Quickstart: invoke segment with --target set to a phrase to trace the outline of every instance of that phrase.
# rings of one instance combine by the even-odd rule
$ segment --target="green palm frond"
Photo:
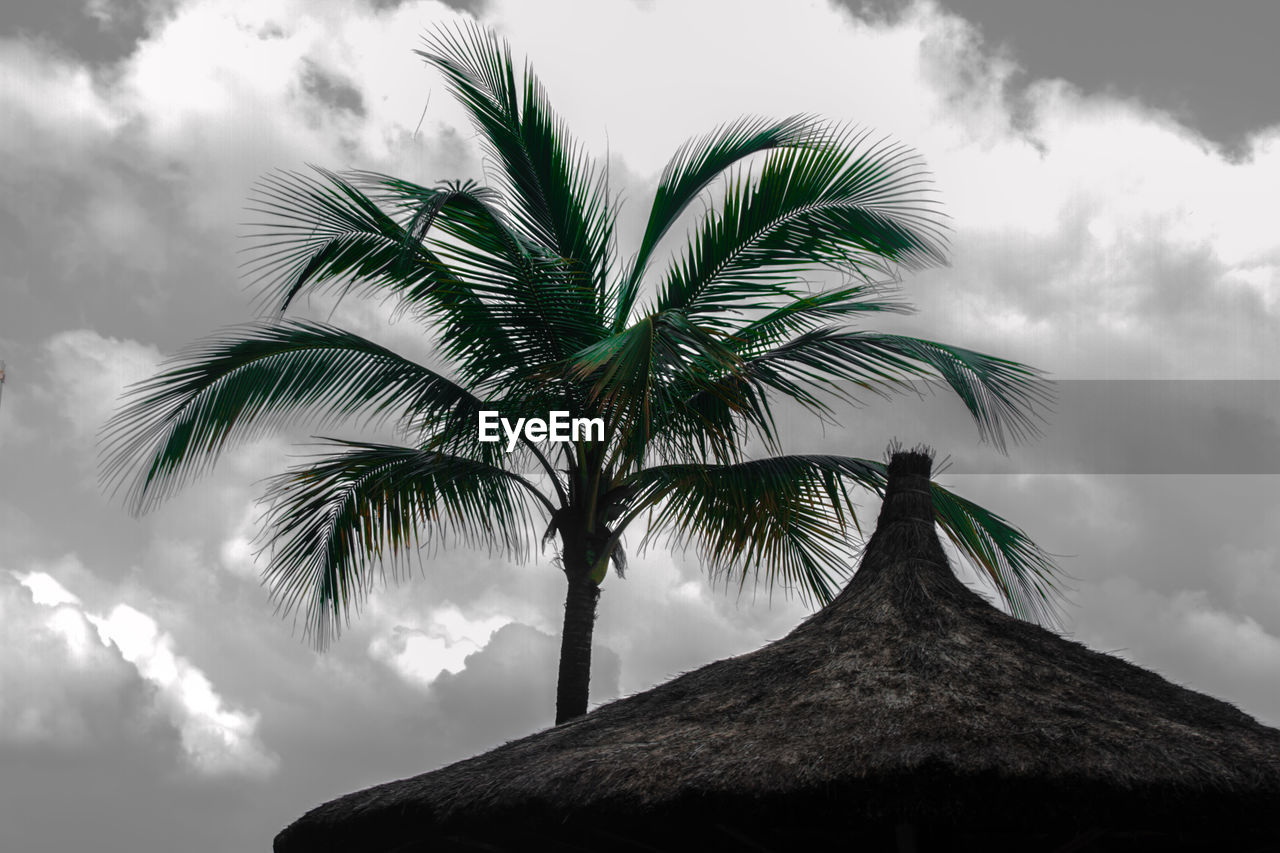
[[[614,219],[607,196],[605,175],[593,167],[589,158],[548,104],[545,91],[527,64],[518,82],[510,47],[481,25],[470,23],[438,30],[426,39],[426,50],[416,52],[443,75],[450,90],[469,113],[479,132],[496,173],[491,176],[520,229],[570,265],[576,285],[575,295],[603,319],[605,272],[610,264]]]
[[[252,439],[311,412],[322,424],[361,415],[370,424],[394,415],[401,419],[431,417],[441,422],[473,422],[482,402],[463,386],[358,335],[319,322],[287,321],[280,324],[246,324],[200,341],[168,361],[161,373],[131,388],[125,398],[131,401],[104,425],[102,442],[106,456],[102,479],[118,488],[130,470],[138,472],[127,495],[135,512],[143,512],[215,463],[220,452],[235,441]]]
[[[500,200],[493,191],[456,181],[433,190],[390,176],[369,172],[353,172],[351,178],[374,199],[409,219],[406,230],[410,240],[425,241],[434,225],[450,242],[430,245],[433,251],[447,262],[451,270],[471,282],[479,282],[484,286],[472,289],[484,312],[455,312],[448,332],[440,337],[449,355],[466,364],[482,360],[489,336],[478,336],[469,326],[499,325],[504,336],[518,347],[529,370],[543,370],[603,336],[604,331],[593,301],[581,299],[581,288],[572,264],[514,228],[497,204]],[[502,383],[513,378],[496,372]],[[466,321],[460,329],[456,321]]]
[[[619,331],[626,325],[642,280],[658,244],[693,200],[727,169],[756,154],[779,148],[803,144],[805,140],[820,135],[825,125],[815,118],[797,115],[778,121],[755,117],[744,117],[720,127],[705,136],[689,140],[674,154],[661,175],[639,250],[622,277],[622,286],[615,301],[614,330]]]
[[[860,283],[812,293],[791,293],[788,301],[768,311],[758,318],[731,330],[725,337],[734,350],[745,357],[753,356],[798,334],[809,332],[833,322],[846,322],[861,315],[886,313],[903,315],[917,313],[912,304],[890,298],[892,289],[880,283]]]
[[[753,362],[801,382],[830,386],[833,380],[844,380],[868,391],[887,392],[906,390],[912,381],[941,379],[964,403],[979,430],[980,437],[1004,452],[1006,432],[1017,442],[1039,435],[1037,423],[1053,401],[1052,386],[1040,371],[1017,362],[919,338],[871,332],[821,329],[802,335],[766,353]]]
[[[1025,533],[1000,516],[951,492],[936,483],[931,483],[931,490],[937,521],[943,532],[964,556],[988,578],[1012,613],[1022,619],[1051,625],[1060,623],[1059,603],[1063,593],[1059,573],[1050,555],[1028,538]]]
[[[383,288],[392,285],[398,298],[421,303],[435,288],[451,283],[455,289],[464,286],[441,259],[413,241],[404,227],[348,181],[328,170],[313,166],[319,178],[292,171],[280,171],[262,178],[255,187],[249,210],[272,217],[269,222],[249,223],[254,244],[247,249],[249,259],[244,266],[251,283],[262,288],[263,307],[278,315],[286,311],[303,292],[338,289],[343,295],[357,288],[368,294],[390,294]],[[412,249],[418,264],[406,264],[405,253]]]
[[[863,147],[868,136],[832,131],[824,139],[770,152],[757,176],[741,168],[728,182],[720,208],[707,214],[684,254],[673,265],[662,283],[656,310],[676,309],[708,318],[705,322],[724,323],[716,316],[742,309],[742,300],[766,301],[788,294],[784,286],[804,271],[827,267],[868,281],[876,275],[892,276],[896,267],[917,268],[944,263],[944,237],[939,215],[921,193],[926,180],[918,157],[903,146],[880,144]]]
[[[741,587],[752,573],[769,586],[781,585],[825,605],[838,590],[838,567],[852,564],[847,525],[857,526],[856,508],[849,496],[848,482],[867,488],[884,488],[883,465],[865,460],[823,455],[791,455],[720,465],[666,465],[647,467],[628,478],[627,483],[639,488],[638,507],[654,507],[646,540],[664,530],[675,544],[695,547],[711,575],[737,576]]]
[[[704,405],[707,397],[724,396],[725,390],[751,386],[762,403],[753,411],[767,416],[769,394],[787,397],[822,419],[833,414],[827,399],[854,401],[859,390],[887,398],[890,394],[921,390],[914,383],[940,381],[956,393],[969,411],[983,440],[989,440],[1003,452],[1007,433],[1018,442],[1039,434],[1037,423],[1053,402],[1052,386],[1042,372],[1016,362],[918,338],[870,332],[820,328],[804,333],[742,360],[741,370],[717,378],[690,400],[691,406]],[[773,421],[769,418],[746,417],[749,427],[768,442],[772,441]]]
[[[304,293],[337,290],[342,297],[351,292],[396,301],[398,311],[411,311],[436,326],[447,355],[458,360],[463,378],[473,384],[506,380],[513,364],[527,364],[537,357],[541,340],[530,341],[509,333],[502,309],[490,305],[484,297],[506,294],[504,286],[519,278],[522,269],[517,248],[506,258],[500,250],[475,252],[467,271],[483,270],[480,280],[463,279],[450,263],[460,252],[447,259],[422,240],[422,227],[431,223],[409,211],[394,209],[405,222],[396,219],[346,177],[318,168],[319,178],[285,171],[268,177],[257,186],[253,210],[273,218],[258,225],[247,268],[252,284],[263,287],[262,297],[274,305],[273,313],[283,313]],[[448,184],[436,189],[420,188],[420,207],[446,219],[462,205],[448,205],[460,195],[460,187]],[[489,245],[509,246],[502,235],[485,234]],[[499,218],[490,219],[492,232],[502,229]]]
[[[846,534],[848,522],[858,527],[857,514],[848,490],[851,486],[884,496],[888,470],[883,462],[851,457],[811,454],[774,457],[725,465],[674,465],[649,467],[626,480],[639,488],[636,508],[622,526],[646,508],[653,508],[647,538],[665,530],[677,545],[694,544],[712,574],[737,576],[741,585],[752,571],[770,586],[779,583],[826,604],[838,589],[840,568],[854,565]],[[1053,559],[1008,520],[932,482],[931,486],[936,521],[950,542],[986,577],[1015,616],[1052,625],[1058,618],[1057,604],[1062,591]]]
[[[848,399],[852,396],[829,379],[808,371],[802,376],[790,375],[785,363],[793,348],[803,344],[781,345],[796,334],[811,331],[823,323],[869,313],[910,313],[911,305],[885,298],[884,287],[860,284],[812,294],[796,294],[787,302],[722,338],[726,354],[716,362],[704,361],[695,373],[682,372],[657,389],[663,404],[655,407],[654,440],[660,459],[710,459],[719,463],[738,460],[742,441],[753,433],[764,440],[769,452],[780,453],[772,412],[771,397],[789,398],[823,419],[833,414],[823,396]],[[870,389],[884,395],[883,390],[871,385]]]
[[[663,413],[680,402],[672,396],[673,383],[678,379],[695,388],[711,387],[701,379],[736,369],[742,361],[718,336],[691,322],[680,311],[669,311],[643,318],[625,331],[611,336],[577,353],[569,362],[568,376],[586,383],[586,401],[610,412],[616,433],[622,437],[624,458],[632,463],[645,459],[646,449],[655,437],[654,423],[664,420]]]
[[[407,566],[406,557],[427,539],[455,534],[464,544],[494,548],[520,560],[524,556],[533,527],[527,504],[532,496],[545,508],[552,506],[531,483],[517,475],[475,460],[421,449],[329,439],[343,450],[271,478],[266,496],[271,504],[265,528],[271,535],[262,550],[270,550],[270,564],[263,574],[279,607],[287,613],[302,611],[306,634],[321,648],[336,636],[373,587],[374,569],[391,567],[397,581]]]

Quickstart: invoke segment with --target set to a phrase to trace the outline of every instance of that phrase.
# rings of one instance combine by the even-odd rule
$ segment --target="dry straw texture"
[[[276,852],[478,850],[950,849],[960,840],[1011,850],[1273,849],[1280,806],[1280,734],[1232,706],[1000,612],[954,578],[935,531],[929,493],[930,454],[916,451],[894,454],[882,513],[856,575],[836,600],[784,638],[751,653],[705,666],[646,692],[613,702],[581,718],[430,773],[351,794],[316,808],[277,836]]]

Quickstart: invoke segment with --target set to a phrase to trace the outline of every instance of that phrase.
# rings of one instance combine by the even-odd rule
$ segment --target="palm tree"
[[[128,503],[139,514],[213,463],[227,445],[308,414],[381,423],[394,415],[403,446],[326,438],[330,451],[270,479],[266,581],[283,611],[304,617],[306,634],[321,648],[336,636],[388,565],[397,580],[417,547],[449,532],[520,559],[541,528],[543,545],[554,540],[567,584],[556,710],[557,723],[585,713],[595,609],[608,566],[625,569],[622,535],[648,513],[648,530],[696,547],[713,577],[783,586],[821,604],[830,600],[849,561],[849,525],[858,523],[849,487],[880,491],[887,473],[878,461],[833,455],[784,455],[772,405],[783,398],[824,419],[857,388],[885,395],[921,378],[944,382],[965,402],[982,436],[997,444],[1032,433],[1044,387],[1029,366],[932,341],[847,328],[858,315],[909,310],[883,293],[898,271],[944,264],[944,226],[924,191],[922,166],[910,150],[808,117],[737,120],[681,147],[662,174],[637,252],[623,263],[616,254],[615,212],[606,177],[571,139],[530,70],[518,77],[509,47],[481,27],[437,30],[420,53],[469,112],[483,140],[493,186],[452,181],[429,187],[371,172],[276,173],[259,183],[255,208],[267,215],[250,266],[274,316],[211,337],[176,356],[161,373],[130,390],[127,404],[105,426],[104,482],[134,473]],[[1002,518],[934,484],[933,497],[941,529],[987,574],[1015,614],[1038,618],[1053,604],[1055,570],[1045,553]],[[446,370],[433,370],[339,327],[283,317],[302,295],[325,290],[387,297],[428,325]],[[483,411],[513,422],[559,411],[602,424],[559,444],[522,432],[513,441],[481,441],[478,422]],[[652,269],[670,229],[717,183],[724,194],[660,273]],[[840,274],[839,286],[805,285],[800,276],[816,271]],[[769,456],[748,458],[751,442]]]

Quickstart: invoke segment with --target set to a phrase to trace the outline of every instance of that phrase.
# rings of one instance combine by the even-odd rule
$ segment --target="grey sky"
[[[17,35],[44,40],[93,64],[111,63],[127,57],[148,31],[148,16],[151,9],[160,10],[160,3],[110,1],[89,4],[83,0],[49,0],[49,2],[19,2],[6,5],[0,27],[6,36]]]
[[[213,853],[266,849],[275,831],[326,797],[433,768],[549,724],[563,585],[546,553],[519,567],[482,553],[443,549],[411,583],[378,592],[331,651],[313,652],[272,609],[251,554],[263,478],[296,462],[309,422],[241,447],[155,512],[135,519],[97,486],[96,434],[127,383],[150,376],[161,359],[215,330],[254,316],[237,265],[253,182],[274,168],[373,168],[424,182],[483,174],[470,128],[411,51],[429,25],[457,13],[443,4],[196,0],[149,6],[96,2],[6,4],[0,19],[0,353],[9,375],[0,404],[0,849],[42,853],[76,850]],[[911,6],[875,23],[825,3],[488,1],[481,14],[530,58],[571,129],[610,166],[631,242],[662,164],[680,142],[736,115],[811,112],[866,125],[916,147],[927,160],[952,223],[952,266],[902,280],[919,313],[874,325],[1031,363],[1062,384],[1044,439],[1001,456],[979,438],[953,395],[840,410],[836,426],[785,416],[788,449],[879,457],[890,437],[931,441],[955,462],[941,481],[1025,528],[1071,575],[1065,629],[1092,647],[1115,652],[1280,725],[1280,470],[1274,457],[1280,414],[1280,245],[1269,214],[1280,179],[1280,124],[1261,34],[1277,31],[1270,6],[1216,5],[1198,21],[1179,4],[1024,4],[968,0]],[[603,588],[592,696],[600,702],[786,634],[808,611],[782,594],[712,588],[693,557],[657,543]],[[375,305],[345,300],[332,320],[420,360],[434,357],[429,335]],[[333,303],[315,298],[300,315],[327,318]],[[328,434],[371,437],[344,425]]]
[[[1280,30],[1280,7],[1264,0],[1232,0],[1220,3],[1172,3],[1153,0],[1079,0],[1075,2],[1026,2],[1022,0],[940,0],[941,5],[978,24],[989,47],[1005,51],[1023,69],[1014,84],[1015,89],[1037,78],[1063,78],[1087,92],[1113,92],[1169,112],[1216,143],[1238,151],[1250,134],[1280,122],[1280,94],[1274,84],[1280,65],[1275,58],[1275,36]],[[895,13],[905,5],[895,0],[878,0],[870,7]]]

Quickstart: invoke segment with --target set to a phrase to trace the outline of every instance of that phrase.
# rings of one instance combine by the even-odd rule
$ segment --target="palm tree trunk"
[[[583,715],[587,709],[591,660],[592,638],[600,587],[584,572],[566,572],[569,580],[565,603],[565,611],[559,665],[555,723],[559,724]]]

